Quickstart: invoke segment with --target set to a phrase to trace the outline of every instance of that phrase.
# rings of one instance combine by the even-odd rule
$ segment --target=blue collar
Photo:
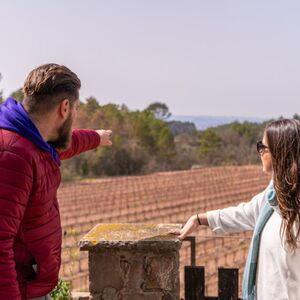
[[[0,128],[16,132],[25,138],[29,140],[34,144],[40,149],[44,151],[49,152],[54,160],[59,164],[59,157],[57,151],[49,144],[44,140],[37,128],[32,121],[21,103],[10,97],[4,103],[0,105]]]

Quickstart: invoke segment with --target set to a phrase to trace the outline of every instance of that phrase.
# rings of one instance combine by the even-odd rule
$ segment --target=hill
[[[223,125],[231,123],[236,121],[241,123],[245,122],[258,123],[262,123],[267,120],[266,119],[253,117],[231,116],[191,116],[175,115],[170,117],[170,121],[190,122],[191,123],[195,124],[196,128],[199,130],[204,130],[210,127],[216,127],[220,125]]]

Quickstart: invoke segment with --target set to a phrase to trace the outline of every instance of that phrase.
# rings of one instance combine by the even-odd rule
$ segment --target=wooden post
[[[238,277],[239,279],[238,273],[238,269],[220,268],[218,268],[218,290],[219,300],[238,300]]]
[[[185,267],[185,300],[205,300],[205,272],[204,267],[186,266]]]

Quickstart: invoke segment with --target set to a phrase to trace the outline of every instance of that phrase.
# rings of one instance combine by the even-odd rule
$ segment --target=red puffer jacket
[[[2,129],[0,129],[0,300],[17,300],[37,297],[45,295],[51,291],[57,283],[61,260],[61,248],[62,236],[58,202],[56,195],[61,179],[59,167],[50,154],[39,149],[33,143],[16,133]],[[74,130],[72,136],[72,143],[70,148],[60,154],[60,159],[66,159],[80,153],[97,147],[100,143],[100,136],[93,130]],[[32,264],[37,264],[37,274],[32,269]]]

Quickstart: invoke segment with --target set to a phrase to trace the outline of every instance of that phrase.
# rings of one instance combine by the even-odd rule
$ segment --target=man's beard
[[[58,138],[54,140],[48,142],[53,148],[64,149],[68,148],[70,141],[71,130],[72,124],[73,119],[72,121],[71,113],[62,125],[58,130]]]

